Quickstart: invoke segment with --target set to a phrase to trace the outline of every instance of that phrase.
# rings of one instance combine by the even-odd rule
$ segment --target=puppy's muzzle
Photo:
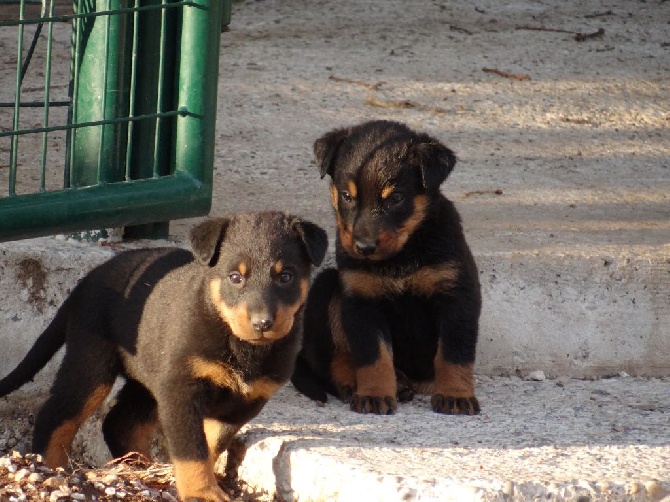
[[[377,249],[377,241],[371,241],[360,239],[356,239],[354,242],[354,248],[355,252],[365,257],[367,257],[375,253]]]
[[[267,314],[253,315],[251,317],[251,324],[254,330],[259,333],[263,333],[270,330],[274,324],[274,317],[266,313]]]

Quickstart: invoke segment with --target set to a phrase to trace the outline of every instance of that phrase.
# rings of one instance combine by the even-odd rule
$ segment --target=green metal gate
[[[61,0],[18,1],[11,6],[5,2],[0,7],[0,186],[8,187],[0,197],[0,241],[102,228],[137,226],[208,214],[211,201],[219,49],[222,10],[229,12],[230,1],[212,0],[76,0],[70,5]],[[167,233],[167,223],[157,224],[159,234]]]

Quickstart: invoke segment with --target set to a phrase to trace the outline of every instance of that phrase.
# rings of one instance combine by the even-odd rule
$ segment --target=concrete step
[[[284,500],[587,500],[662,500],[670,495],[670,378],[629,378],[633,373],[650,377],[668,374],[670,351],[668,330],[668,246],[637,247],[589,251],[478,253],[485,302],[477,368],[482,414],[475,417],[440,416],[431,411],[427,395],[401,406],[394,416],[358,415],[333,398],[322,407],[297,394],[290,384],[280,391],[238,438],[238,450],[245,451],[237,475],[253,491]],[[130,247],[175,243],[116,244],[112,247],[47,238],[1,244],[0,291],[4,300],[0,305],[0,374],[6,374],[19,361],[81,275],[119,250]],[[57,361],[53,362],[20,394],[31,396],[30,403],[10,400],[0,411],[24,420],[34,410],[53,378]],[[82,430],[77,447],[85,460],[102,465],[109,457],[95,421]],[[541,378],[540,371],[556,380],[532,381],[515,376]],[[581,380],[569,378],[613,376],[605,379]]]
[[[238,438],[245,452],[238,468],[239,476],[252,490],[285,500],[334,501],[519,501],[534,500],[625,501],[670,500],[670,378],[648,379],[622,376],[592,381],[566,379],[531,381],[516,378],[479,376],[477,392],[483,407],[479,416],[446,416],[432,413],[428,396],[420,396],[410,403],[401,404],[394,416],[361,415],[350,411],[346,405],[333,398],[325,405],[317,405],[297,393],[290,385],[281,390]]]

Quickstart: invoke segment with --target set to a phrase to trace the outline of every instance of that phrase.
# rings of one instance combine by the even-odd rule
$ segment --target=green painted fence
[[[165,237],[169,220],[208,214],[211,204],[220,33],[223,21],[230,17],[230,1],[204,0],[175,1],[159,0],[75,0],[67,13],[54,12],[64,4],[46,0],[36,6],[22,0],[15,5],[16,19],[0,21],[3,37],[16,34],[16,67],[0,69],[0,184],[6,184],[6,192],[0,195],[0,241],[124,226],[131,235]],[[0,13],[7,12],[8,5],[0,5]]]

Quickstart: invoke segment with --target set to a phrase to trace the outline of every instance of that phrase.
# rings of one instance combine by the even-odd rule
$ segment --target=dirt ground
[[[230,31],[222,34],[221,47],[215,177],[212,215],[244,210],[273,208],[293,211],[323,225],[332,233],[333,225],[326,180],[320,180],[312,158],[311,143],[331,128],[374,118],[398,120],[434,135],[455,150],[460,160],[443,190],[460,208],[471,247],[476,252],[584,246],[656,245],[670,242],[670,2],[663,0],[520,0],[505,2],[490,0],[247,0],[235,3]],[[29,442],[30,419],[17,411],[0,417],[0,451],[25,450]],[[10,101],[15,72],[15,39],[0,29],[0,101]],[[67,64],[62,64],[54,75],[55,99],[66,90]],[[195,220],[173,222],[172,235],[183,239]],[[57,50],[66,51],[70,35],[63,25],[56,34]],[[52,137],[53,166],[63,151],[58,135]],[[37,164],[36,153],[28,148],[20,159],[26,166]],[[0,142],[0,168],[6,165],[9,152],[6,142]],[[5,131],[9,115],[0,109],[0,129]]]
[[[332,228],[326,180],[320,181],[312,160],[311,143],[330,128],[375,118],[398,120],[435,135],[456,151],[460,160],[443,191],[459,205],[474,253],[558,246],[603,246],[635,243],[651,245],[670,242],[670,84],[670,2],[660,0],[638,1],[525,0],[521,1],[403,1],[264,0],[235,3],[230,33],[222,34],[214,203],[212,214],[263,207],[288,208]],[[173,231],[180,234],[191,222],[173,224]]]

